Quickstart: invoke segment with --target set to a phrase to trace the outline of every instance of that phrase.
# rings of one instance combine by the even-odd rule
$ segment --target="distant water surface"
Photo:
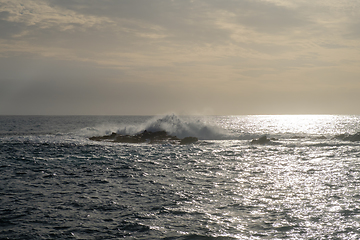
[[[360,116],[336,115],[279,115],[257,116],[189,116],[165,115],[156,116],[0,116],[0,239],[210,239],[360,239],[360,142],[340,139],[339,134],[352,135],[360,132]],[[150,131],[164,130],[179,137],[194,136],[200,139],[198,143],[189,145],[157,144],[131,144],[89,141],[90,136],[100,136],[114,132],[121,134],[135,134],[146,129]],[[265,135],[273,140],[263,145],[251,145],[251,140]]]

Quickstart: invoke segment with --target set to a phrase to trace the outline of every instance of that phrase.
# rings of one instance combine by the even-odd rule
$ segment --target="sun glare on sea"
[[[299,133],[314,134],[318,134],[329,133],[329,130],[334,129],[336,124],[336,116],[332,115],[274,115],[268,116],[263,116],[268,122],[275,131],[291,133]]]
[[[292,134],[298,134],[325,135],[338,134],[343,128],[343,126],[338,125],[342,122],[344,122],[344,118],[350,117],[352,116],[328,115],[250,115],[246,116],[234,116],[231,128],[237,128],[239,132],[247,133],[266,134],[281,134],[285,133]]]

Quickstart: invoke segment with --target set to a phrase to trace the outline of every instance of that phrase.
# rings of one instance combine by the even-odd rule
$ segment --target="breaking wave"
[[[111,134],[113,132],[123,135],[134,135],[144,131],[145,130],[153,132],[160,131],[165,131],[169,134],[179,138],[190,137],[196,137],[202,140],[222,140],[237,139],[230,132],[214,124],[206,122],[202,120],[190,117],[180,117],[174,114],[169,115],[166,115],[149,118],[139,122],[123,124],[125,123],[118,124],[112,123],[104,124],[89,128],[84,129],[83,128],[79,134],[83,136],[99,136]]]
[[[135,134],[145,130],[153,132],[158,131],[165,131],[171,135],[181,138],[192,136],[204,140],[220,140],[229,138],[229,134],[223,129],[215,125],[212,125],[199,120],[191,119],[187,120],[176,115],[172,114],[159,117],[155,117],[142,124],[134,126],[130,125],[125,126],[117,130],[117,133],[122,134]]]

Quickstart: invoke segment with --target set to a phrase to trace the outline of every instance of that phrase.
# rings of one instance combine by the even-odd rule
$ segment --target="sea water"
[[[143,116],[0,116],[0,239],[212,239],[360,239],[360,142],[337,139],[338,134],[354,134],[360,131],[360,117],[331,115],[252,116],[198,116],[186,117],[171,114],[157,117]],[[88,137],[105,135],[114,132],[121,134],[135,134],[146,129],[150,131],[163,130],[179,137],[193,136],[200,138],[197,143],[188,145],[160,144],[134,144],[90,141]],[[263,145],[251,144],[251,140],[265,135],[273,140]]]

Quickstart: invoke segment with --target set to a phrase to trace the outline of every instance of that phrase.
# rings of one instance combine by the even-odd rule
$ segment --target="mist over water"
[[[70,116],[58,117],[36,116],[0,116],[0,239],[11,239],[360,239],[360,142],[335,137],[340,134],[351,135],[360,132],[360,116],[314,115],[302,116],[187,116],[166,115],[162,116]],[[113,132],[124,134],[135,134],[144,130],[153,131],[164,130],[179,137],[194,136],[200,139],[199,143],[187,145],[157,144],[133,144],[89,141],[90,136],[99,136]],[[251,144],[251,139],[265,135],[277,139],[262,145]]]
[[[174,115],[166,115],[161,117],[157,117],[150,120],[137,128],[141,131],[145,130],[153,132],[160,131],[164,130],[170,134],[182,138],[192,136],[202,139],[214,140],[225,139],[229,136],[226,131],[218,126],[207,123],[203,121],[189,118],[187,120],[173,114]],[[123,132],[117,131],[121,133]]]

